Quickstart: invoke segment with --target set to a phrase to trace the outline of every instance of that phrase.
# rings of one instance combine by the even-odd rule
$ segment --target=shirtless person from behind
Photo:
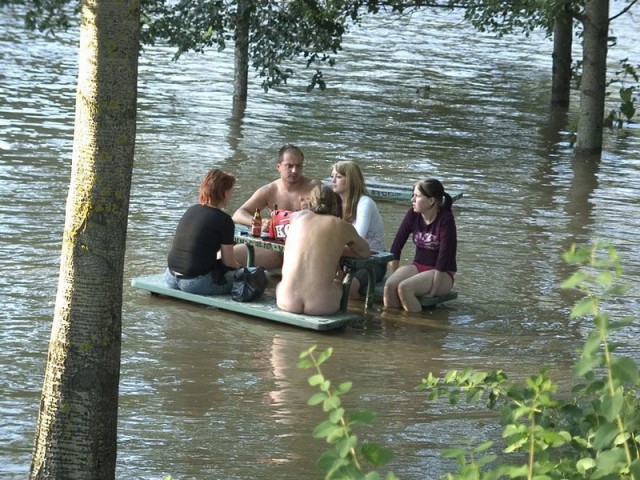
[[[368,243],[358,234],[353,225],[337,217],[337,196],[330,187],[321,185],[314,188],[309,196],[310,209],[296,212],[292,217],[287,236],[282,267],[282,280],[276,287],[277,306],[284,311],[314,315],[333,315],[339,310],[342,293],[342,285],[336,276],[342,255],[346,254],[357,257],[367,257],[370,253]]]
[[[235,212],[232,217],[235,223],[250,226],[256,208],[262,210],[266,208],[272,209],[275,204],[279,209],[295,211],[301,209],[301,202],[305,201],[313,187],[322,183],[318,180],[305,177],[302,172],[304,157],[303,153],[296,145],[288,144],[279,149],[276,168],[280,174],[280,178],[261,187],[241,206]],[[282,263],[282,253],[256,248],[255,253],[255,264],[267,268],[279,268]],[[245,245],[235,245],[234,250],[235,259],[241,264],[246,264],[247,249]]]

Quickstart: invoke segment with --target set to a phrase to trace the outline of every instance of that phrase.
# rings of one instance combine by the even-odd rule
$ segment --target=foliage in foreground
[[[593,325],[573,369],[576,381],[568,398],[556,398],[557,385],[550,378],[548,368],[544,368],[523,383],[509,383],[504,371],[477,372],[452,370],[437,378],[430,372],[416,389],[427,392],[429,402],[445,397],[454,405],[463,397],[468,402],[484,401],[489,409],[501,409],[502,438],[505,444],[499,457],[497,447],[490,440],[472,448],[466,447],[448,449],[442,454],[457,461],[459,470],[446,476],[451,480],[489,480],[503,478],[537,480],[570,479],[640,479],[640,398],[637,391],[640,380],[638,365],[630,357],[613,355],[617,345],[611,339],[612,333],[631,324],[632,316],[615,321],[601,309],[601,302],[624,294],[630,287],[622,282],[622,270],[619,257],[611,246],[596,243],[593,247],[573,248],[562,256],[570,264],[581,267],[561,286],[579,290],[584,296],[572,307],[571,318],[591,317]],[[350,427],[360,423],[346,419],[338,397],[349,390],[351,383],[343,384],[332,393],[330,383],[321,373],[319,365],[332,355],[330,348],[315,359],[314,347],[301,354],[300,368],[316,368],[316,374],[309,378],[309,384],[320,387],[320,393],[310,398],[309,405],[322,404],[330,419],[317,426],[314,437],[326,437],[331,446],[321,459],[320,465],[327,473],[326,478],[358,479],[363,478],[378,478],[376,472],[363,475],[355,448],[357,441]]]
[[[326,474],[326,479],[356,479],[377,480],[381,477],[377,472],[373,471],[366,473],[364,469],[363,460],[368,461],[374,468],[384,466],[391,458],[391,453],[386,449],[375,444],[364,444],[358,447],[358,439],[352,430],[352,426],[370,424],[375,416],[370,410],[362,410],[347,416],[345,410],[341,405],[340,397],[350,391],[352,383],[348,381],[332,388],[330,380],[326,379],[322,373],[320,367],[332,354],[332,348],[327,349],[316,357],[314,346],[301,353],[299,362],[297,366],[304,369],[312,368],[316,371],[308,379],[309,384],[320,389],[308,401],[308,405],[322,405],[323,411],[328,414],[328,419],[319,424],[312,433],[315,438],[325,438],[330,448],[322,454],[317,464]],[[398,479],[392,472],[385,477],[388,480]]]

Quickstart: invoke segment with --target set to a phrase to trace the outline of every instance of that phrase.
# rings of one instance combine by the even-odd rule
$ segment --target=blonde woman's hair
[[[344,197],[342,204],[342,219],[350,223],[355,220],[358,202],[361,196],[366,195],[368,196],[368,192],[365,186],[364,178],[361,170],[357,163],[350,161],[341,161],[334,163],[331,170],[345,177],[346,187]]]
[[[340,197],[329,187],[323,184],[320,184],[313,188],[310,193],[308,199],[309,205],[309,209],[315,213],[320,214],[328,214],[340,217]]]

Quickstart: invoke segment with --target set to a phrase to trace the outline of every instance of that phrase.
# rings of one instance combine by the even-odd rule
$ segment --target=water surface
[[[640,138],[637,123],[619,133],[606,131],[601,162],[574,160],[563,122],[554,126],[549,114],[551,43],[538,36],[497,39],[471,30],[457,15],[425,12],[402,20],[368,21],[349,34],[336,69],[325,71],[327,90],[305,93],[308,72],[302,71],[284,88],[264,93],[254,78],[243,119],[231,118],[232,60],[229,53],[190,54],[173,64],[171,49],[160,46],[145,49],[140,62],[138,132],[132,193],[125,277],[118,479],[159,479],[171,473],[175,479],[282,479],[323,478],[314,465],[325,444],[310,435],[323,413],[305,404],[313,390],[306,383],[307,372],[295,368],[299,352],[312,345],[335,348],[325,372],[335,383],[353,379],[354,389],[344,400],[348,409],[369,408],[380,414],[372,426],[358,431],[359,438],[388,445],[396,455],[390,467],[403,479],[435,478],[452,465],[440,458],[441,449],[469,438],[496,435],[494,417],[481,411],[428,404],[413,388],[424,374],[454,368],[503,368],[516,379],[537,372],[541,365],[551,365],[554,378],[563,383],[590,324],[567,317],[576,295],[558,288],[570,272],[559,256],[571,243],[586,244],[596,238],[611,240],[622,254],[630,281],[640,274],[639,226]],[[356,160],[368,176],[406,186],[423,177],[439,177],[450,191],[465,193],[455,208],[459,236],[457,301],[416,315],[374,309],[353,326],[337,332],[318,333],[148,295],[129,286],[131,277],[162,272],[174,228],[183,211],[196,200],[199,181],[206,169],[219,166],[239,176],[230,213],[265,181],[276,177],[274,162],[277,149],[286,141],[300,145],[306,154],[305,173],[323,179],[335,160]],[[77,41],[73,32],[48,39],[22,30],[18,12],[0,12],[0,235],[2,305],[0,374],[0,470],[4,479],[22,479],[27,475],[52,319],[72,147]],[[639,58],[636,21],[627,16],[616,30],[620,42],[610,53],[611,69],[621,57]],[[408,204],[380,201],[389,245]],[[615,316],[638,311],[640,290],[635,283],[626,298],[605,305]],[[618,335],[622,350],[638,358],[637,325]],[[362,303],[351,302],[350,310],[362,312]]]

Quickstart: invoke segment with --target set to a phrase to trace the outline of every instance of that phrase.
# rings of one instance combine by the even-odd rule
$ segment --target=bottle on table
[[[269,218],[263,221],[262,229],[261,234],[261,238],[266,239],[275,239],[274,231],[274,227],[273,225],[275,212],[277,209],[277,204],[274,205],[273,209],[269,213]]]
[[[272,240],[276,238],[275,231],[275,217],[277,209],[277,204],[274,204],[273,208],[270,213],[269,223],[268,228],[268,238]]]
[[[256,208],[252,221],[251,228],[251,235],[255,237],[260,237],[262,229],[262,220],[260,210],[259,208]]]
[[[269,233],[271,223],[271,219],[267,219],[262,222],[260,237],[263,239],[268,239],[270,238]]]

